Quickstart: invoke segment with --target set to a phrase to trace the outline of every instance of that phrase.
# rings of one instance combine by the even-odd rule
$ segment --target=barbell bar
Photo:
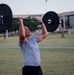
[[[11,26],[13,17],[12,11],[10,7],[6,4],[0,4],[0,31],[5,31],[6,30]],[[59,24],[59,18],[56,12],[52,11],[49,11],[47,12],[43,15],[42,20],[46,27],[48,32],[52,32],[56,30],[58,28]],[[29,19],[30,20],[33,21],[38,21],[34,19]],[[28,19],[21,18],[25,20],[29,20]],[[19,18],[14,18],[17,19]]]

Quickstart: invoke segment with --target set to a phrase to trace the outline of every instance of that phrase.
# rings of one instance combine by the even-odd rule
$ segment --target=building
[[[66,12],[60,13],[58,14],[59,18],[59,20],[61,23],[60,25],[59,23],[59,28],[58,29],[61,27],[65,30],[73,31],[74,33],[74,11],[69,11],[71,12]],[[25,15],[14,15],[13,17],[15,18],[19,16],[19,17],[28,18],[26,17],[34,18],[42,20],[42,18],[44,14],[34,14],[28,15],[29,14]]]
[[[13,15],[13,18],[22,17],[24,19],[30,17],[30,18],[34,18],[42,20],[43,14],[28,14],[30,15],[26,14],[28,15]]]
[[[64,29],[65,30],[66,30],[70,33],[74,33],[74,11],[70,11],[68,12],[64,12],[59,14],[59,15],[60,20],[62,20],[62,25],[61,25]]]
[[[69,11],[71,12],[64,12],[60,14],[59,15],[60,19],[62,19],[64,23],[67,28],[74,28],[74,11]]]

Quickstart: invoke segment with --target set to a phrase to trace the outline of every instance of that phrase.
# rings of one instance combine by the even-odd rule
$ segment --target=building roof
[[[35,18],[41,17],[42,18],[44,14],[26,14],[24,15],[13,15],[14,18],[20,17],[24,18],[31,17],[37,17]],[[68,11],[68,12],[56,13],[60,16],[65,16],[74,15],[74,11]]]
[[[74,11],[67,11],[69,12],[64,12],[59,14],[59,16],[67,16],[74,15]]]

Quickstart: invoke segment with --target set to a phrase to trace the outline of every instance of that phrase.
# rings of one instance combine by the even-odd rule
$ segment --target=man
[[[40,65],[40,60],[41,62],[40,57],[40,53],[38,45],[39,41],[40,42],[49,35],[48,34],[48,33],[46,28],[43,22],[41,21],[36,21],[41,24],[42,30],[42,34],[38,36],[31,36],[31,32],[29,28],[28,27],[23,25],[23,19],[19,19],[20,24],[19,29],[19,45],[23,55],[23,62],[22,75],[43,75]]]

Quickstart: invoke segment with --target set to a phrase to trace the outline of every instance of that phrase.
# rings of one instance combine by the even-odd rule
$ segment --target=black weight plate
[[[52,11],[50,11],[45,14],[44,15],[42,19],[42,20],[44,23],[46,27],[48,32],[52,32],[56,30],[58,28],[59,24],[59,19],[58,15],[54,12]],[[51,20],[51,23],[48,22],[48,20]]]
[[[3,23],[0,23],[0,31],[4,31],[8,29],[10,26],[12,22],[12,12],[10,8],[7,4],[0,4],[0,17],[2,14],[3,18]]]

